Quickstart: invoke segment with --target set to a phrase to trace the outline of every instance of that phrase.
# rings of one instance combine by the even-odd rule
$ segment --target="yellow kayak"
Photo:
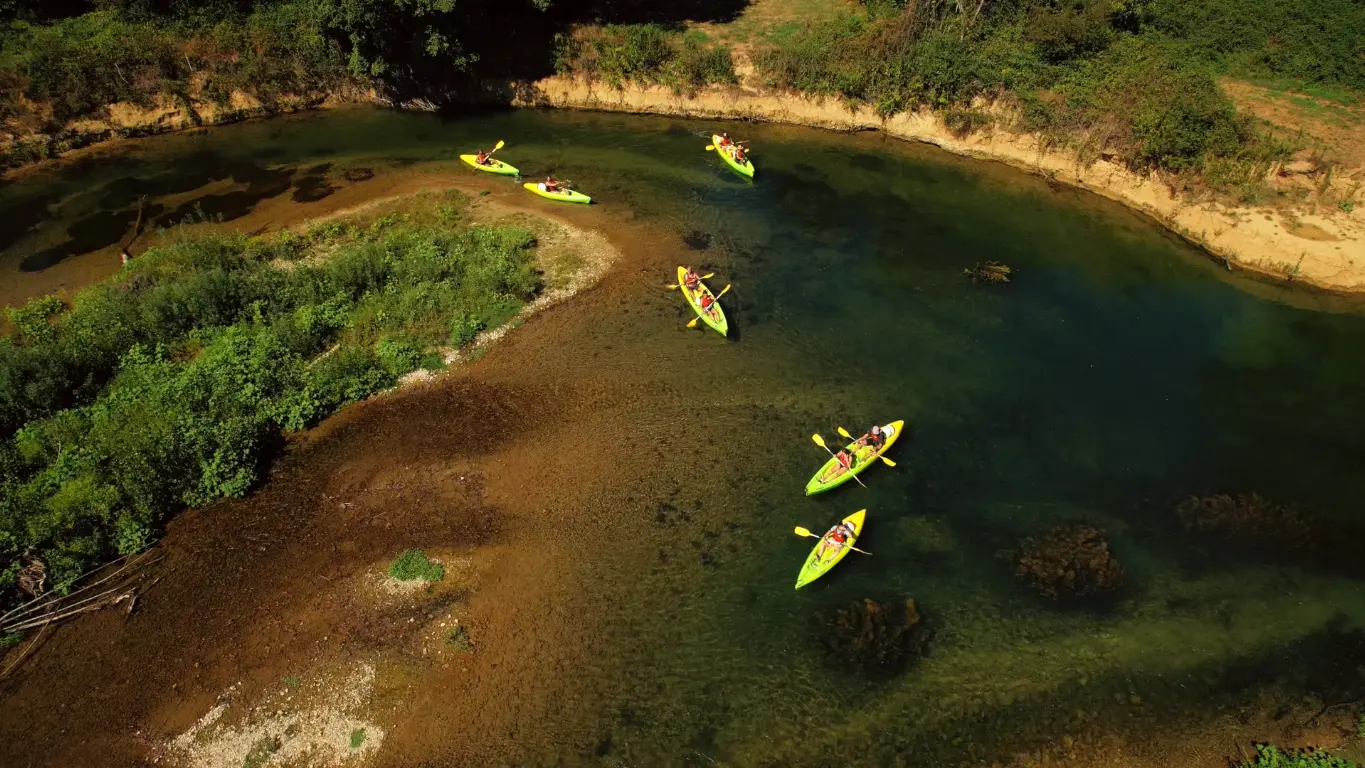
[[[721,137],[718,135],[713,135],[712,140],[715,150],[731,168],[740,173],[751,178],[754,176],[755,169],[751,161],[746,158],[742,163],[736,160],[730,148],[721,146]]]
[[[499,160],[490,158],[488,164],[478,164],[476,155],[468,154],[463,154],[459,156],[461,160],[477,170],[502,175],[519,175],[519,170],[512,166]]]
[[[698,316],[711,328],[725,337],[728,333],[728,322],[723,311],[718,302],[714,301],[715,297],[711,290],[703,283],[699,283],[698,291],[693,292],[688,289],[684,282],[686,267],[678,266],[678,284],[681,292],[689,305]],[[713,302],[708,310],[703,310],[698,302],[702,293],[712,296]]]
[[[832,544],[821,554],[817,554],[830,536],[838,526],[834,526],[822,537],[820,542],[815,546],[802,567],[794,588],[799,589],[824,575],[845,557],[863,531],[866,509],[852,513],[840,522],[847,523],[853,530],[853,535],[848,537],[842,546],[836,550]]]
[[[589,204],[592,199],[588,196],[570,189],[566,189],[558,192],[553,192],[547,191],[544,187],[544,183],[528,183],[522,184],[526,189],[534,193],[543,197],[564,202],[569,202]]]
[[[903,420],[896,420],[882,427],[886,435],[882,450],[874,451],[867,447],[858,447],[855,442],[848,445],[845,449],[853,456],[854,462],[851,469],[846,469],[832,456],[811,479],[806,486],[806,495],[809,496],[836,488],[860,473],[877,461],[878,456],[887,452],[903,431]]]

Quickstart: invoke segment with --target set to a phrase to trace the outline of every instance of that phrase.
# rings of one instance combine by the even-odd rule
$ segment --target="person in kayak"
[[[730,147],[733,143],[732,139],[729,137],[728,132],[723,132],[720,136],[720,147]]]
[[[885,445],[885,434],[880,426],[874,425],[867,433],[858,439],[857,445],[867,447],[873,449],[873,452],[879,452]]]
[[[683,283],[686,288],[690,291],[696,291],[700,286],[700,275],[689,267],[684,276]]]
[[[714,315],[714,310],[715,300],[713,296],[705,291],[698,294],[697,303],[703,312],[709,315]]]
[[[545,191],[555,193],[563,192],[563,183],[547,175],[545,182],[543,184]]]
[[[481,149],[479,149],[476,156],[476,163],[480,165],[490,166],[493,165],[490,153],[486,153]]]
[[[842,521],[831,529],[822,540],[816,557],[817,561],[824,558],[826,552],[832,548],[836,556],[848,542],[852,538],[857,534],[851,524],[846,521]]]
[[[737,144],[733,146],[732,155],[737,163],[742,164],[747,163],[745,149],[740,145]]]
[[[852,469],[856,462],[855,456],[846,450],[840,450],[835,456],[836,464],[827,475],[827,479],[831,479],[843,473]]]

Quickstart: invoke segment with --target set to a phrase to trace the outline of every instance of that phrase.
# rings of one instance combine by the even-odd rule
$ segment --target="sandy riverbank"
[[[1156,175],[1140,175],[1105,159],[1082,163],[1073,151],[1053,148],[1042,136],[993,129],[958,137],[933,112],[905,113],[884,119],[867,107],[853,109],[835,101],[771,93],[748,88],[711,88],[686,97],[663,87],[629,87],[621,90],[558,76],[515,87],[513,101],[520,106],[582,109],[670,115],[700,118],[788,123],[839,131],[879,130],[897,138],[928,143],[954,153],[998,161],[1106,196],[1146,213],[1232,267],[1339,292],[1365,292],[1365,205],[1351,211],[1307,209],[1294,211],[1265,207],[1234,207],[1194,199],[1170,186]],[[756,158],[761,172],[761,147]]]

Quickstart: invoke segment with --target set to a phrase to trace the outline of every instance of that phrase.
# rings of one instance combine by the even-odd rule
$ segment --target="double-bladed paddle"
[[[813,441],[818,445],[826,450],[833,457],[837,460],[837,456],[829,448],[821,436],[817,433],[812,436]],[[851,474],[854,480],[864,487],[868,487],[855,474]],[[848,472],[852,473],[851,461],[850,465],[843,468]],[[856,458],[851,456],[851,459]]]
[[[820,539],[824,538],[815,534],[803,527],[797,526],[794,531],[796,535]],[[873,553],[867,552],[847,544],[842,546],[844,546],[853,551],[861,553],[869,556]]]
[[[837,429],[840,435],[851,440],[856,440],[841,425]],[[886,458],[879,452],[875,458],[879,458],[889,466],[895,467],[896,463]]]

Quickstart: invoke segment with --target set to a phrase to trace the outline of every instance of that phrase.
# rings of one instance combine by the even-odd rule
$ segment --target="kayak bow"
[[[733,156],[732,152],[729,148],[721,146],[721,137],[718,135],[712,135],[712,143],[715,148],[716,153],[721,156],[728,165],[737,172],[742,174],[751,178],[754,176],[755,169],[751,161],[747,159],[742,163],[738,162]]]
[[[876,461],[878,456],[886,452],[901,434],[904,420],[898,420],[884,426],[883,430],[888,433],[881,452],[873,452],[865,447],[855,453],[856,440],[845,448],[854,458],[853,466],[849,469],[844,469],[835,457],[831,457],[808,482],[805,493],[808,496],[833,489],[845,483],[854,476],[859,474]]]
[[[500,175],[519,175],[519,170],[512,166],[499,160],[490,159],[490,165],[482,165],[477,162],[477,155],[463,154],[458,157],[462,160],[477,170]]]
[[[543,197],[558,201],[588,204],[591,202],[591,197],[570,189],[566,189],[561,192],[550,192],[545,190],[543,183],[532,183],[528,182],[523,184],[526,189],[534,193]]]
[[[852,513],[842,520],[852,526],[854,533],[837,552],[832,553],[828,549],[822,558],[817,558],[820,547],[834,529],[833,526],[812,550],[802,567],[794,588],[799,589],[824,575],[845,557],[862,533],[866,509]]]
[[[728,322],[722,309],[709,288],[703,283],[699,283],[699,290],[695,292],[690,291],[683,282],[687,269],[682,266],[678,266],[678,283],[680,290],[688,304],[699,317],[709,326],[723,336],[728,335]],[[711,311],[703,311],[697,302],[697,296],[702,293],[712,296],[713,302],[711,306]]]

